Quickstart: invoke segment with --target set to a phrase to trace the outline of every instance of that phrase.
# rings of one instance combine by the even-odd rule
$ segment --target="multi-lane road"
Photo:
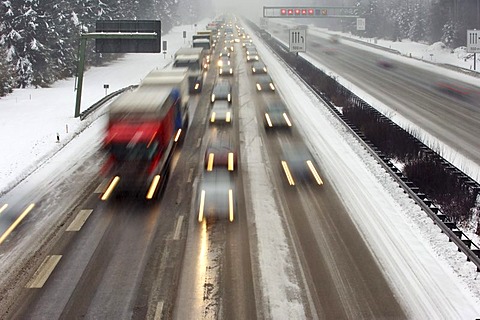
[[[390,59],[384,55],[360,48],[354,45],[349,45],[347,40],[341,40],[337,43],[332,43],[328,35],[312,30],[308,35],[308,43],[307,54],[329,69],[378,101],[379,107],[386,106],[394,112],[392,116],[399,114],[418,127],[426,131],[432,136],[447,145],[466,158],[471,160],[480,167],[480,110],[480,88],[469,83],[448,77],[449,70],[445,69],[445,74],[441,74],[403,62],[397,59]],[[288,29],[284,25],[271,22],[269,29],[271,33],[288,43]],[[452,89],[460,90],[465,93],[456,93]],[[452,91],[445,90],[447,85],[451,87]],[[411,128],[414,133],[416,128]]]
[[[90,166],[73,166],[69,181],[54,185],[69,196],[47,188],[33,199],[39,212],[29,217],[0,249],[2,255],[10,255],[26,234],[33,234],[31,250],[25,245],[20,249],[25,251],[15,269],[3,283],[0,317],[16,319],[70,319],[74,318],[107,319],[243,319],[270,318],[275,305],[270,307],[262,285],[268,277],[260,263],[256,215],[262,215],[252,198],[271,197],[288,237],[284,250],[293,262],[285,272],[297,281],[298,287],[289,292],[289,299],[301,301],[304,317],[324,319],[372,319],[385,318],[406,319],[409,313],[358,226],[354,221],[333,179],[309,151],[293,115],[291,129],[265,131],[265,110],[272,97],[281,98],[276,92],[257,92],[255,83],[258,76],[253,75],[241,43],[233,43],[234,49],[231,59],[234,76],[222,76],[232,83],[232,123],[220,126],[210,123],[210,93],[219,76],[213,64],[206,75],[206,82],[202,94],[191,98],[190,125],[183,144],[176,151],[168,182],[160,199],[147,203],[134,198],[114,198],[102,202],[98,196],[104,183],[91,168],[100,167],[103,160],[101,151],[92,150],[83,162]],[[199,193],[205,174],[205,150],[209,142],[226,133],[236,148],[238,163],[233,176],[235,204],[234,220],[210,218],[199,222]],[[295,163],[290,164],[295,185],[289,181],[288,172],[282,162],[299,156],[311,161],[322,183],[315,179],[310,168],[296,170]],[[47,230],[38,215],[52,209],[65,211]],[[259,148],[255,164],[249,163],[245,153],[251,143]],[[257,181],[255,166],[266,168],[266,181]],[[259,182],[269,191],[264,194],[252,194]],[[302,153],[292,154],[286,146],[293,146]],[[33,180],[31,189],[39,188]]]

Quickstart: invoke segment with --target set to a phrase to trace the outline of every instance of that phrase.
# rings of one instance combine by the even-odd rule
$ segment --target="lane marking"
[[[196,148],[199,148],[201,143],[201,138],[198,138]]]
[[[182,215],[180,216],[179,216],[177,221],[173,238],[173,240],[179,240],[180,238],[181,227],[182,227],[184,216]]]
[[[27,283],[26,288],[42,288],[49,277],[58,263],[62,257],[62,255],[52,255],[48,256],[40,266],[33,276],[31,282]]]
[[[164,302],[163,301],[159,301],[156,307],[155,315],[154,316],[154,320],[160,320],[162,315]]]
[[[93,211],[93,209],[85,209],[80,211],[72,222],[66,230],[67,231],[80,231],[86,221],[89,217],[90,215]]]
[[[0,215],[8,206],[8,204],[4,204],[0,209]]]
[[[107,186],[107,184],[111,181],[107,178],[105,178],[98,186],[94,192],[94,194],[101,194],[106,190]]]
[[[191,183],[193,175],[193,170],[195,169],[191,168],[189,170],[189,174],[187,179],[187,183]]]
[[[0,238],[0,245],[1,245],[14,229],[17,227],[30,211],[34,208],[35,204],[30,204],[24,211],[15,221],[3,234]]]

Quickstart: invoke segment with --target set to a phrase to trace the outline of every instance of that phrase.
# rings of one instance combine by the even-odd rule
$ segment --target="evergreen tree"
[[[451,47],[452,47],[453,44],[455,40],[456,32],[456,28],[454,22],[450,19],[443,27],[442,29],[443,33],[441,40],[446,46]]]
[[[426,14],[425,5],[420,3],[416,3],[413,8],[413,16],[410,25],[409,33],[409,37],[411,40],[416,42],[424,40],[426,35],[425,33],[426,27],[426,19],[425,21]]]
[[[7,59],[7,53],[4,48],[0,47],[0,97],[4,96],[12,91],[15,85],[15,76],[14,69],[11,63]]]

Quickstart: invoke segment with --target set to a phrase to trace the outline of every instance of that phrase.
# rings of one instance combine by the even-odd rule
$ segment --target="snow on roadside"
[[[55,83],[49,88],[38,88],[17,89],[11,94],[0,99],[0,149],[4,155],[0,159],[0,195],[5,193],[24,179],[42,163],[52,156],[86,127],[88,120],[83,122],[73,117],[74,113],[76,92],[74,91],[75,79],[69,78]],[[104,84],[109,84],[109,93],[130,85],[137,83],[154,68],[162,68],[171,62],[171,55],[179,48],[186,45],[182,36],[182,31],[186,29],[189,39],[196,29],[190,26],[180,26],[173,29],[169,34],[162,36],[162,40],[167,40],[169,51],[165,58],[162,54],[127,54],[122,58],[100,67],[92,67],[85,74],[82,98],[82,110],[86,109],[105,95]],[[56,143],[58,133],[60,142]]]
[[[271,58],[272,52],[256,39],[257,48],[268,66],[273,79],[291,109],[291,114],[302,127],[306,140],[310,142],[313,153],[317,155],[322,170],[326,172],[328,179],[343,197],[343,201],[351,213],[352,217],[384,269],[386,274],[412,318],[418,319],[431,318],[452,318],[469,319],[477,317],[480,313],[480,281],[477,277],[476,268],[473,264],[466,262],[466,257],[460,253],[456,249],[432,222],[358,143],[304,86],[296,85],[302,81],[292,78],[292,73],[285,70],[283,63]]]
[[[248,94],[241,91],[244,87],[240,86],[239,99],[240,128],[242,151],[243,175],[248,184],[247,188],[252,193],[247,197],[250,201],[252,206],[251,210],[255,226],[254,231],[258,242],[257,246],[258,254],[256,259],[259,265],[262,300],[265,304],[266,318],[277,319],[306,319],[306,317],[299,285],[293,269],[292,252],[293,248],[289,248],[286,234],[282,223],[282,219],[279,215],[283,210],[278,209],[271,186],[270,172],[266,169],[270,166],[266,164],[263,155],[264,150],[258,130],[256,119],[255,107],[247,100]]]

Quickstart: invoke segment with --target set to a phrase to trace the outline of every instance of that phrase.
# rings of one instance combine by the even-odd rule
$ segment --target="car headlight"
[[[260,84],[258,82],[256,85],[258,91],[262,91],[260,90],[262,89]]]
[[[275,88],[273,84],[274,83],[270,83],[269,85],[272,91],[276,90],[275,89]]]
[[[211,102],[213,103],[215,100],[215,94],[212,94],[211,97]]]
[[[252,72],[255,73],[256,71],[256,69],[254,68],[252,68]]]

